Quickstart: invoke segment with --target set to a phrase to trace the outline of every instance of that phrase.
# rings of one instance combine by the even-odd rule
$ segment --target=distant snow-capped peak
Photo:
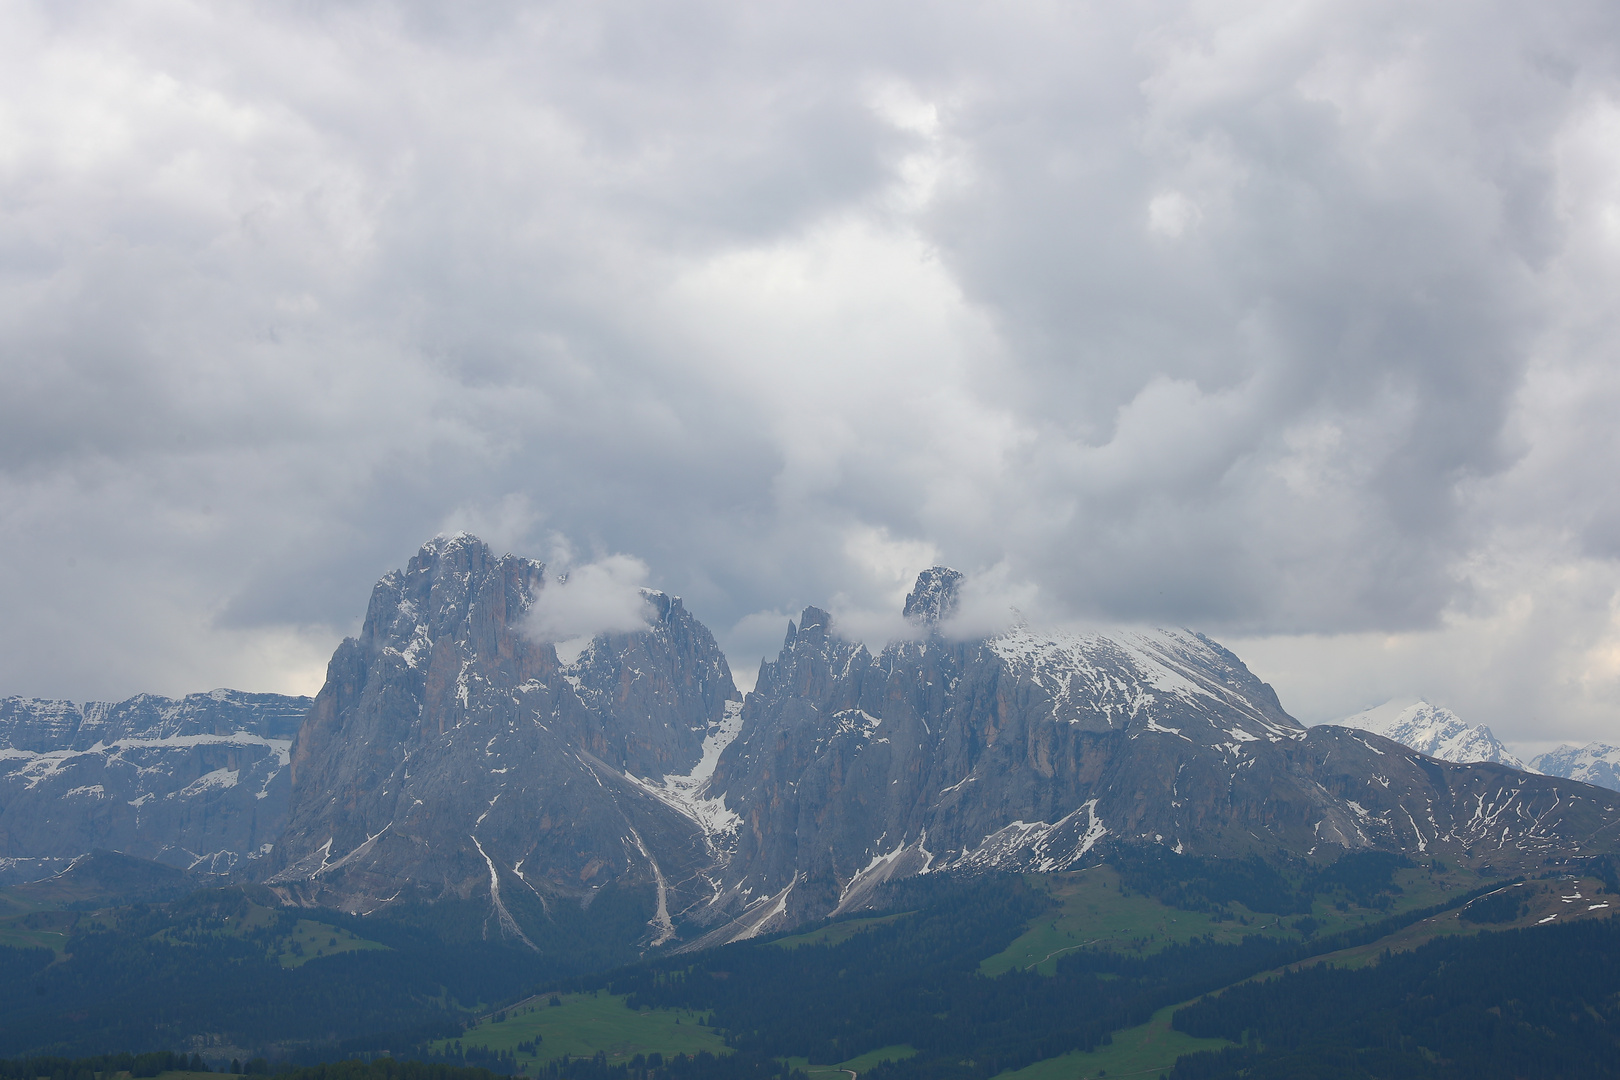
[[[1432,757],[1459,763],[1489,762],[1502,764],[1521,770],[1534,771],[1504,746],[1485,725],[1469,725],[1449,709],[1419,699],[1413,703],[1394,700],[1335,721],[1340,725],[1371,731]]]
[[[1535,769],[1548,775],[1572,779],[1615,790],[1620,790],[1620,747],[1593,741],[1582,748],[1567,744],[1533,759],[1531,764]]]

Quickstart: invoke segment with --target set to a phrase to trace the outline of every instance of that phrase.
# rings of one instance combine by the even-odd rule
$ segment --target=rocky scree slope
[[[525,629],[526,617],[547,583],[544,565],[511,555],[497,558],[475,537],[437,538],[375,587],[360,637],[342,642],[293,748],[290,820],[267,881],[289,900],[369,913],[399,902],[476,898],[489,904],[485,932],[528,943],[526,928],[558,902],[587,903],[605,886],[645,890],[651,901],[647,942],[660,944],[674,934],[674,914],[707,892],[698,875],[714,858],[689,781],[739,706],[729,669],[711,634],[673,597],[646,592],[647,630],[597,636],[572,663],[562,663],[553,644],[535,640]]]
[[[86,703],[13,697],[0,699],[0,884],[34,880],[56,873],[94,849],[112,849],[195,872],[229,876],[245,874],[267,853],[285,825],[290,785],[287,770],[291,742],[313,699],[222,690],[173,699],[143,694],[118,703]]]

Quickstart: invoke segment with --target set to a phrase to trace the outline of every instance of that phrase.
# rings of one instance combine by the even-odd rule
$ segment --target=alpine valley
[[[1083,630],[1016,623],[988,638],[957,633],[958,572],[926,569],[904,603],[909,634],[876,652],[842,636],[828,611],[806,607],[744,696],[711,634],[677,596],[643,592],[645,628],[559,645],[534,631],[533,612],[551,581],[544,566],[457,534],[437,538],[375,586],[360,635],[339,645],[314,700],[224,691],[111,705],[5,699],[0,711],[0,955],[4,1051],[133,1049],[136,1040],[215,1055],[401,1049],[505,1066],[546,1065],[542,1038],[474,1041],[494,1005],[554,992],[547,1029],[600,993],[709,1024],[719,1050],[756,1053],[757,1061],[841,1065],[885,1047],[900,1074],[980,1076],[1096,1052],[1170,1006],[1331,948],[1423,946],[1444,927],[1533,926],[1606,917],[1620,830],[1620,793],[1496,761],[1447,762],[1355,725],[1301,726],[1231,651],[1185,629]],[[829,955],[875,989],[894,973],[847,952],[863,941],[888,948],[985,1017],[1020,1015],[1026,1035],[970,1039],[942,1005],[881,1022],[904,989],[835,1024],[846,999],[801,998]],[[179,984],[215,989],[147,1021],[142,987],[93,974],[100,962],[157,965]],[[1187,1014],[1185,1050],[1243,1044],[1242,1024],[1211,1009]],[[1466,920],[1472,904],[1515,888],[1498,915]],[[246,957],[263,966],[258,991],[236,990]],[[1030,992],[1071,1019],[1043,1021]]]

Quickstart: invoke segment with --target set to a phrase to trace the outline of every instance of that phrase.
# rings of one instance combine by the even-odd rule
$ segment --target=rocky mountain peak
[[[564,664],[554,645],[528,632],[530,612],[549,587],[543,564],[511,555],[497,557],[476,537],[458,535],[431,540],[403,569],[386,573],[375,586],[362,636],[341,644],[296,743],[288,824],[268,880],[290,899],[370,912],[402,899],[455,900],[487,894],[487,933],[529,943],[521,925],[561,895],[586,900],[611,882],[632,888],[655,887],[662,904],[673,881],[690,883],[707,849],[692,810],[660,785],[664,779],[688,777],[704,760],[712,734],[736,713],[736,692],[725,660],[711,634],[686,611],[679,598],[647,589],[645,627],[630,632],[602,631]],[[656,934],[667,933],[668,914],[657,919]]]
[[[521,635],[521,621],[542,586],[545,569],[542,563],[511,555],[495,557],[487,544],[468,534],[437,537],[421,548],[402,571],[391,571],[374,588],[360,640],[371,649],[394,650],[413,668],[426,663],[439,641],[448,638],[492,659],[499,654],[507,659],[535,650]]]
[[[959,588],[964,575],[949,567],[937,566],[922,570],[913,589],[906,598],[903,614],[905,618],[920,625],[933,626],[955,615],[959,602]]]

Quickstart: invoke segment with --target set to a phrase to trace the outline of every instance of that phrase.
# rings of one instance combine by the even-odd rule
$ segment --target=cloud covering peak
[[[650,614],[645,585],[649,572],[646,564],[631,556],[609,555],[597,561],[580,565],[546,581],[532,603],[526,619],[526,631],[541,642],[559,643],[591,638],[602,633],[627,633],[645,629],[650,623]]]

